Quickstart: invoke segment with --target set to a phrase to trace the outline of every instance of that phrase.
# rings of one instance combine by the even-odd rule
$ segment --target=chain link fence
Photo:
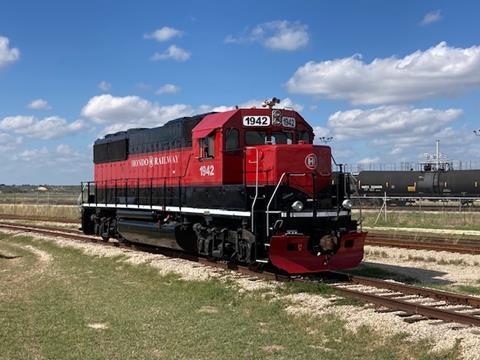
[[[0,204],[19,205],[27,204],[42,205],[77,205],[80,192],[72,191],[60,192],[38,191],[32,192],[16,192],[0,193]]]
[[[480,231],[480,199],[474,198],[416,198],[410,197],[406,198],[385,196],[374,198],[354,197],[354,216],[362,220],[362,224],[367,227],[374,228],[378,227],[395,228],[414,228],[431,229],[436,230],[441,229],[459,231]]]

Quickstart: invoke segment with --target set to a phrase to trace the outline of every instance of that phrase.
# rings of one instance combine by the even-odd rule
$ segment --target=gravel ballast
[[[461,354],[463,358],[469,360],[480,359],[480,335],[470,328],[454,329],[457,324],[446,324],[435,321],[424,321],[408,324],[393,313],[378,313],[368,304],[364,306],[340,305],[333,304],[338,297],[327,297],[314,294],[298,293],[284,296],[280,291],[275,290],[283,284],[258,280],[229,271],[213,268],[185,260],[169,258],[163,255],[146,253],[120,248],[105,246],[93,243],[86,243],[54,237],[29,235],[36,239],[51,241],[62,247],[70,247],[79,249],[84,253],[92,256],[109,257],[122,257],[118,260],[134,264],[147,264],[154,267],[162,274],[175,273],[185,280],[202,281],[213,279],[224,280],[237,285],[240,291],[268,290],[273,297],[272,302],[276,299],[286,301],[286,311],[294,315],[304,315],[321,317],[330,314],[336,316],[345,321],[347,328],[356,331],[363,326],[368,326],[382,334],[391,335],[403,333],[408,335],[408,340],[415,341],[423,339],[431,340],[435,344],[434,351],[453,347],[457,340],[461,340]],[[387,265],[394,264],[399,267],[406,267],[413,271],[414,263],[406,264],[403,258],[408,257],[408,253],[401,255],[396,253],[390,257],[391,248],[381,248],[388,254],[387,258],[373,255],[372,251],[380,248],[367,247],[366,258],[369,263],[383,263]],[[451,281],[456,279],[473,281],[480,278],[480,269],[477,268],[477,275],[462,274],[459,267],[452,275],[437,275],[441,280],[443,276]],[[441,265],[431,262],[425,262],[433,269],[450,269],[455,265]],[[469,265],[467,273],[474,267]],[[414,251],[417,256],[419,251]]]

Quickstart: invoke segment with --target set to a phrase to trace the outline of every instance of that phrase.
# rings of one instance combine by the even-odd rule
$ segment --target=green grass
[[[456,293],[463,294],[480,296],[480,286],[466,285],[452,285],[430,284],[426,284],[423,286],[430,288]]]
[[[287,294],[302,293],[300,292],[306,293],[326,295],[327,296],[337,294],[334,288],[326,284],[319,282],[286,282],[280,290],[282,293]]]
[[[467,294],[476,295],[480,295],[480,287],[476,286],[464,285],[457,286],[457,287],[459,291]]]
[[[80,216],[79,210],[77,206],[57,205],[46,205],[24,204],[0,204],[0,219],[2,215],[13,215],[21,217],[48,219],[79,220]]]
[[[461,212],[449,211],[432,213],[412,210],[413,211],[389,211],[387,215],[387,222],[382,214],[377,222],[375,222],[379,212],[363,212],[363,225],[371,227],[380,227],[384,226],[391,227],[407,228],[411,227],[433,229],[477,230],[480,230],[480,213],[476,212]],[[359,217],[359,212],[355,211],[354,216]]]
[[[184,281],[173,275],[160,276],[155,269],[147,265],[133,265],[125,263],[123,257],[111,258],[90,257],[73,248],[61,248],[51,243],[37,241],[27,237],[8,237],[0,234],[0,254],[20,256],[16,258],[0,257],[0,353],[2,359],[230,359],[234,358],[321,359],[458,359],[458,348],[438,353],[430,353],[431,345],[427,341],[409,342],[401,336],[387,337],[363,326],[356,335],[345,329],[343,322],[334,316],[316,317],[310,316],[294,317],[283,310],[287,303],[280,300],[265,300],[260,293],[239,293],[235,288],[219,281]],[[26,246],[30,245],[51,255],[50,262],[41,262]],[[92,329],[91,324],[101,324],[105,329]],[[318,287],[320,293],[326,289]]]

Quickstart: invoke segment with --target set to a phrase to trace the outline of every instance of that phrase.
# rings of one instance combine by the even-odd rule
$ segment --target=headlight
[[[298,212],[303,210],[304,206],[302,202],[297,200],[298,201],[296,201],[292,204],[292,208],[293,210]]]
[[[352,209],[353,204],[351,200],[349,199],[345,199],[342,203],[342,207],[348,210]]]

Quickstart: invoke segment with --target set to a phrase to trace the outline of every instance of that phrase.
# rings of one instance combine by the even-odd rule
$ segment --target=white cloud
[[[205,105],[194,107],[190,105],[184,104],[161,105],[157,103],[149,101],[138,96],[133,96],[115,97],[109,94],[92,97],[82,109],[82,116],[97,124],[105,126],[101,133],[104,134],[128,129],[138,127],[153,127],[163,125],[166,121],[185,116],[213,111],[227,111],[235,108],[235,105],[221,105],[217,106]],[[287,98],[281,102],[280,107],[289,107],[294,108],[300,111],[302,106],[294,103],[291,99]],[[239,107],[261,107],[262,100],[250,100],[239,105]]]
[[[9,143],[11,138],[12,137],[8,134],[4,133],[0,133],[0,144],[2,144]]]
[[[339,153],[347,148],[355,151],[350,155],[337,160],[343,162],[354,163],[357,157],[379,158],[379,162],[390,162],[411,161],[418,158],[426,151],[432,151],[436,139],[441,140],[442,147],[450,156],[465,159],[466,148],[470,149],[478,147],[471,131],[461,127],[459,121],[463,113],[461,109],[448,109],[444,110],[428,108],[415,108],[408,106],[382,106],[377,108],[367,109],[357,109],[336,112],[329,117],[326,128],[321,128],[322,132],[327,132],[328,136],[333,136],[333,146],[336,156],[340,156]]]
[[[5,37],[1,36],[0,37],[0,68],[1,68],[17,61],[20,57],[20,52],[18,48],[10,48],[9,43],[9,39]]]
[[[152,89],[152,85],[146,83],[140,82],[136,84],[136,88],[142,91],[150,91]]]
[[[280,104],[275,105],[274,108],[290,108],[300,112],[304,109],[303,105],[296,103],[291,99],[287,97],[281,100]],[[247,108],[256,107],[261,108],[264,101],[256,99],[252,99],[242,103],[238,106],[241,108]]]
[[[105,81],[101,81],[98,85],[98,88],[104,92],[108,92],[111,88],[111,83],[109,83]]]
[[[440,10],[436,10],[434,11],[428,12],[423,18],[420,23],[420,25],[424,26],[427,25],[440,21],[442,18],[442,14]]]
[[[23,151],[16,155],[16,159],[17,158],[21,160],[29,162],[33,160],[37,160],[46,156],[49,152],[47,148],[45,146],[41,148],[27,149]]]
[[[66,144],[59,144],[55,149],[49,149],[45,146],[38,148],[30,148],[19,151],[17,154],[13,155],[13,159],[22,161],[28,163],[31,168],[48,169],[51,171],[55,171],[56,174],[63,173],[70,173],[68,172],[76,173],[90,166],[90,159],[88,153],[81,153]],[[75,162],[75,166],[59,167],[59,163],[71,164]]]
[[[178,86],[173,84],[164,84],[154,93],[158,95],[165,94],[172,94],[177,93],[182,89]]]
[[[291,22],[284,20],[278,20],[260,24],[249,30],[246,35],[235,37],[230,35],[225,38],[225,43],[236,43],[257,42],[268,48],[273,50],[294,51],[304,47],[308,44],[309,41],[308,26],[299,22]]]
[[[0,129],[5,130],[13,130],[18,129],[25,128],[33,124],[35,120],[36,119],[32,116],[11,116],[3,118],[0,122]]]
[[[473,46],[469,48],[457,48],[449,47],[444,41],[425,51],[417,51],[402,58],[391,57],[382,59],[376,59],[368,64],[362,61],[361,56],[357,55],[346,58],[324,61],[318,63],[311,61],[299,68],[286,84],[287,90],[293,93],[309,94],[334,99],[343,99],[348,100],[355,104],[374,104],[403,103],[442,96],[453,96],[480,86],[480,46]]]
[[[380,160],[380,158],[378,157],[366,157],[358,161],[358,164],[365,165],[378,163]]]
[[[2,157],[9,156],[17,147],[19,145],[23,142],[21,137],[14,137],[9,134],[5,133],[0,133],[0,158]]]
[[[159,42],[164,42],[169,40],[175,37],[179,37],[183,35],[183,32],[179,30],[169,27],[165,26],[161,28],[154,31],[150,33],[144,34],[144,38],[149,39],[153,39]]]
[[[156,52],[151,58],[152,61],[155,61],[171,59],[178,61],[183,62],[187,60],[191,57],[191,53],[175,45],[171,45],[162,53],[160,53]]]
[[[98,124],[106,125],[105,133],[123,130],[134,127],[147,127],[160,126],[165,122],[172,119],[193,114],[194,112],[191,106],[182,104],[178,104],[163,106],[135,96],[115,97],[108,94],[92,97],[82,110],[82,115]]]
[[[212,111],[221,112],[231,110],[237,106],[240,108],[250,108],[254,107],[258,108],[262,108],[263,100],[252,99],[236,105],[219,105],[215,106],[207,105],[201,105],[198,110],[201,112],[207,112]],[[274,108],[288,108],[293,109],[300,112],[304,109],[303,105],[295,103],[290,98],[286,98],[282,100],[280,104],[274,106]]]
[[[327,137],[331,136],[331,132],[330,129],[324,127],[318,126],[314,126],[316,127],[313,127],[314,134],[316,139],[323,137]]]
[[[63,118],[55,116],[47,117],[40,120],[32,116],[9,116],[11,117],[6,117],[0,121],[0,129],[11,131],[16,134],[24,135],[33,138],[45,140],[56,138],[73,133],[74,133],[87,127],[83,120],[79,120],[69,123]]]
[[[72,155],[77,153],[67,144],[59,144],[56,148],[56,153],[62,155]]]
[[[48,110],[52,109],[52,108],[45,99],[36,99],[29,103],[27,107],[30,109],[39,110]]]
[[[385,137],[390,137],[395,138],[395,141],[402,141],[401,139],[431,136],[443,130],[462,115],[463,111],[459,109],[453,109],[441,110],[429,108],[414,108],[407,106],[384,106],[366,110],[356,109],[345,111],[338,111],[330,116],[328,122],[328,126],[336,140],[357,139],[372,137],[378,137],[379,141],[391,142]]]

